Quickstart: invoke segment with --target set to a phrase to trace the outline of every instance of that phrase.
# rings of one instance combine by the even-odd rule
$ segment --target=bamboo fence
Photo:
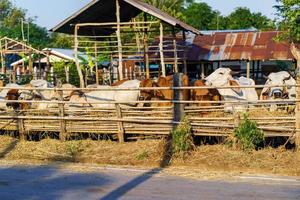
[[[232,133],[244,116],[233,109],[234,113],[228,113],[224,112],[225,105],[231,104],[233,107],[241,105],[252,105],[246,108],[250,119],[255,121],[260,129],[264,131],[266,137],[287,137],[299,139],[299,130],[296,125],[300,120],[298,110],[294,108],[300,103],[299,97],[294,100],[269,100],[247,101],[206,101],[182,100],[182,90],[191,89],[216,88],[214,87],[181,87],[180,82],[177,86],[174,81],[174,87],[158,88],[146,88],[148,90],[168,90],[172,89],[174,92],[174,99],[162,101],[158,100],[152,101],[100,101],[90,104],[114,104],[116,108],[83,108],[69,109],[69,105],[76,105],[80,102],[74,102],[58,100],[52,101],[25,101],[21,100],[11,101],[1,99],[0,103],[18,102],[21,103],[43,103],[57,105],[45,110],[38,110],[32,109],[15,111],[6,109],[0,112],[0,130],[5,131],[18,131],[21,139],[25,139],[29,135],[35,134],[38,132],[49,132],[59,134],[60,139],[64,140],[75,134],[86,134],[113,135],[117,137],[120,142],[124,142],[129,138],[139,138],[162,136],[166,136],[170,134],[174,127],[178,125],[183,116],[187,116],[192,127],[194,136],[210,136],[227,137]],[[128,88],[119,88],[102,88],[80,88],[86,92],[93,91],[122,91],[141,90],[145,88],[136,89]],[[53,90],[57,91],[66,90],[77,90],[79,89],[49,88],[28,88],[28,90]],[[124,104],[133,104],[143,103],[150,103],[151,107],[124,106]],[[166,107],[153,106],[158,103],[165,103],[167,102],[172,103],[172,106]],[[274,104],[278,105],[278,111],[270,111],[269,107]],[[213,105],[207,106],[199,106],[199,103],[210,103]],[[240,86],[243,88],[251,88],[248,86]],[[229,89],[235,87],[220,87]],[[294,85],[298,89],[300,85]],[[253,88],[259,88],[258,85]]]

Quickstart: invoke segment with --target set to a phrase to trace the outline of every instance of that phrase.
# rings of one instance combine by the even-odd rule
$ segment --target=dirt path
[[[31,165],[21,166],[2,164],[0,166],[0,200],[6,200],[33,199],[37,200],[58,199],[68,200],[85,199],[103,199],[107,200],[114,199],[173,199],[220,199],[224,200],[228,199],[286,199],[291,200],[296,199],[300,199],[300,180],[295,178],[287,177],[247,176],[233,176],[229,178],[207,179],[191,179],[174,176],[169,175],[168,170],[162,172],[160,169],[151,169],[147,170],[122,168],[113,168],[75,164],[64,166],[60,164],[52,165]]]

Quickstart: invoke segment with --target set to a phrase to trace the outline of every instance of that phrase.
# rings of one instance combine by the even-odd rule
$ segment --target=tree
[[[287,40],[291,42],[299,43],[300,41],[300,24],[298,21],[300,17],[300,1],[298,0],[277,0],[278,4],[274,7],[277,9],[277,13],[280,18],[281,16],[281,21],[279,22],[281,31],[282,30],[284,30],[283,34],[282,34],[280,39],[285,40]]]
[[[30,44],[35,47],[38,48],[43,48],[50,42],[50,38],[46,29],[41,27],[34,23],[34,19],[32,18],[26,17],[26,10],[17,7],[10,2],[12,1],[6,0],[0,0],[0,37],[2,37],[6,36],[15,39],[23,39],[22,34],[21,20],[28,22],[26,23],[29,23],[29,34]],[[25,32],[27,32],[27,25],[25,29],[24,27]]]
[[[273,22],[265,16],[260,13],[261,12],[256,13],[252,13],[248,8],[239,7],[228,16],[227,15],[226,19],[228,23],[227,29],[239,29],[256,28],[261,30],[262,29],[275,29],[274,22]]]
[[[192,2],[194,3],[190,3],[183,13],[186,19],[186,22],[196,28],[200,30],[200,29],[203,30],[216,29],[218,28],[216,23],[217,23],[218,18],[219,14],[218,12],[212,10],[212,8],[207,4],[202,2],[200,3]],[[216,19],[217,20],[212,20],[212,19]]]

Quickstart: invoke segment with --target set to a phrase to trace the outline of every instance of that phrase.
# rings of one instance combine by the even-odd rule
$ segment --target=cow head
[[[211,74],[207,77],[205,79],[205,84],[209,86],[212,86],[219,87],[228,85],[229,81],[233,79],[231,73],[232,75],[232,73],[231,69],[227,68],[219,68],[216,70]]]
[[[267,80],[265,84],[266,85],[268,86],[273,85],[277,85],[274,87],[265,87],[262,92],[262,99],[266,99],[270,98],[277,99],[288,99],[286,98],[292,99],[296,97],[296,94],[295,87],[292,87],[288,86],[288,85],[295,85],[296,83],[295,79],[287,72],[285,71],[280,71],[282,72],[272,73],[267,77]],[[287,86],[281,86],[282,85],[287,85]]]
[[[5,99],[7,100],[14,101],[19,99],[19,90],[17,89],[13,89],[9,90]],[[20,108],[20,104],[17,102],[10,102],[6,103],[6,106],[9,108],[14,108],[12,109],[16,110]]]
[[[142,89],[145,88],[153,87],[153,81],[149,79],[145,79],[140,82],[140,89],[141,87],[139,99],[142,100],[151,100],[151,99],[154,95],[154,91],[152,90]]]

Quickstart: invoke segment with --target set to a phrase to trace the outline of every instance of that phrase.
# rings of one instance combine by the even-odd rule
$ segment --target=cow
[[[201,103],[201,101],[219,101],[221,100],[221,97],[217,89],[210,89],[204,88],[202,89],[194,89],[191,91],[192,95],[191,93],[192,100],[200,101],[198,104],[200,106],[210,106],[213,104],[211,103]],[[193,86],[198,87],[202,87],[206,86],[204,80],[196,80],[193,84]]]
[[[266,81],[265,86],[269,86],[276,85],[276,87],[264,87],[261,93],[260,98],[261,100],[278,99],[289,99],[294,100],[296,97],[296,88],[294,87],[289,86],[291,85],[295,85],[296,81],[289,73],[285,71],[280,71],[282,72],[273,73],[269,74]]]
[[[140,85],[141,89],[140,98],[142,100],[151,100],[172,101],[174,97],[174,93],[172,89],[166,89],[146,90],[141,88],[146,87],[158,87],[156,88],[163,87],[173,87],[173,76],[169,76],[165,77],[159,77],[157,81],[153,81],[149,79],[143,80]],[[190,90],[184,88],[183,93],[183,100],[189,100],[190,96]],[[172,106],[172,103],[168,102],[160,102],[162,103],[157,103],[153,104],[153,106],[166,107]],[[184,75],[182,78],[182,86],[186,87],[189,86],[189,80],[188,76]]]
[[[236,86],[236,88],[223,88],[225,89],[219,88],[217,89],[222,97],[223,97],[225,101],[250,101],[254,102],[258,100],[258,96],[256,91],[255,88],[241,88],[238,86],[250,86],[255,85],[255,82],[251,79],[243,77],[237,78],[239,79],[234,79],[232,76],[233,72],[228,68],[219,68],[216,70],[211,74],[207,77],[205,79],[205,84],[208,86],[220,87],[229,86]],[[225,103],[225,112],[233,112],[233,104],[229,103]],[[245,105],[235,105],[234,108],[235,111],[243,111],[248,107]]]
[[[107,109],[115,108],[115,104],[112,102],[117,101],[121,101],[128,102],[130,103],[122,103],[121,106],[135,106],[138,104],[130,101],[138,101],[140,93],[139,89],[140,85],[140,81],[136,80],[129,80],[131,81],[127,81],[122,84],[118,86],[97,86],[97,89],[101,89],[100,90],[81,92],[80,91],[72,94],[71,99],[70,97],[70,102],[80,102],[80,105],[72,105],[68,106],[71,108],[76,107],[86,107],[86,105],[91,106],[94,108]],[[109,103],[104,103],[100,104],[97,102],[101,101],[108,102]],[[132,90],[121,90],[124,89],[128,88]],[[116,89],[121,89],[119,90],[114,90]]]
[[[286,99],[295,100],[296,98],[296,88],[290,85],[296,85],[296,81],[289,73],[285,71],[280,72],[268,74],[270,75],[266,77],[267,81],[266,80],[265,86],[262,91],[260,97],[261,100],[275,100]],[[273,111],[277,109],[277,104],[271,104],[270,106],[270,110]],[[276,87],[268,87],[266,86],[271,86],[273,85]]]
[[[24,86],[24,89],[19,90],[19,99],[21,100],[34,101],[46,101],[63,100],[62,98],[61,100],[61,95],[58,90],[48,90],[46,89],[53,86],[46,81],[44,80],[33,80],[28,84]],[[45,110],[49,108],[57,107],[58,106],[56,104],[35,102],[32,103],[24,103],[27,105],[21,105],[25,108],[28,108],[41,110]],[[30,89],[25,89],[28,88]]]

